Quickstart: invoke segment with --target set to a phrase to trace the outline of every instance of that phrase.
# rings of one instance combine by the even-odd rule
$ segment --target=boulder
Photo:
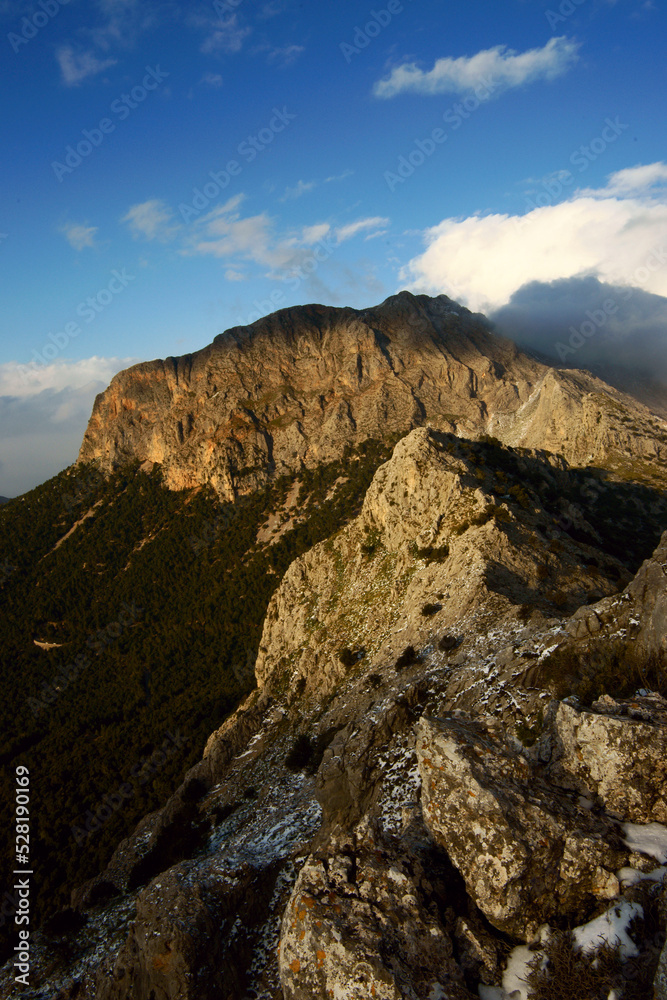
[[[550,709],[540,751],[543,759],[549,758],[549,776],[554,782],[577,789],[582,794],[600,798],[607,810],[622,818],[636,823],[667,822],[667,703],[657,695],[619,702],[604,696],[588,711],[564,702],[555,703]]]
[[[426,825],[463,876],[469,894],[494,927],[514,937],[530,941],[541,924],[583,920],[600,901],[614,895],[618,885],[614,873],[626,856],[613,823],[607,817],[594,815],[566,791],[549,785],[541,776],[540,767],[516,751],[495,719],[488,722],[462,718],[422,718],[418,726],[417,750],[422,781],[422,808]]]
[[[438,896],[435,873],[382,849],[365,831],[346,842],[329,844],[328,850],[312,855],[302,868],[283,917],[279,958],[280,978],[285,1000],[327,1000],[331,996],[344,1000],[373,996],[379,1000],[472,1000],[462,982],[463,976],[454,958],[451,938],[440,917],[433,898]]]

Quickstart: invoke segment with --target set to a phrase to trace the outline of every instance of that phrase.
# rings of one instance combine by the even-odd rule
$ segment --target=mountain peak
[[[159,463],[171,489],[210,483],[222,498],[230,499],[265,484],[271,477],[335,458],[347,444],[399,436],[424,423],[472,437],[489,432],[510,443],[562,452],[569,462],[606,461],[610,453],[640,453],[644,462],[657,454],[648,412],[585,373],[560,373],[521,353],[512,342],[495,335],[484,317],[473,314],[444,295],[432,298],[403,291],[374,307],[361,310],[312,304],[279,310],[245,327],[234,327],[194,354],[141,364],[118,374],[96,401],[78,460],[95,462],[106,472],[132,461]],[[621,404],[633,410],[633,427],[645,422],[651,444],[613,424],[612,416]],[[588,428],[584,439],[579,426],[584,410]]]

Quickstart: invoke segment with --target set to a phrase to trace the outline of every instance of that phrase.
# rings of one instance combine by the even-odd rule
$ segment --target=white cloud
[[[341,181],[353,175],[354,171],[348,168],[339,175],[332,175],[326,178],[325,179],[324,183],[328,183]]]
[[[208,72],[202,78],[200,82],[214,88],[220,88],[223,84],[223,79],[221,75],[216,73]]]
[[[664,176],[662,163],[612,174],[606,187],[593,191],[576,191],[568,201],[535,209],[523,216],[499,214],[446,219],[423,233],[427,249],[408,263],[400,275],[415,290],[449,294],[476,310],[489,311],[503,306],[519,288],[531,281],[548,282],[564,278],[592,276],[613,284],[633,285],[661,295],[667,295],[667,192],[645,191],[648,179]],[[645,193],[633,193],[638,183]],[[613,192],[628,191],[627,198]]]
[[[287,187],[284,194],[280,199],[281,203],[288,200],[294,200],[314,189],[317,185],[316,181],[303,182],[303,180],[299,180],[293,188]]]
[[[89,36],[94,45],[106,51],[115,46],[128,49],[135,45],[142,34],[155,26],[156,22],[170,16],[174,11],[173,4],[166,2],[158,3],[153,0],[96,0],[95,4],[100,14],[100,22],[89,28],[81,28],[81,34]]]
[[[120,221],[128,224],[134,238],[142,238],[149,241],[156,240],[160,242],[168,242],[173,239],[180,227],[172,224],[173,212],[166,203],[158,199],[151,199],[132,206]]]
[[[658,193],[657,189],[667,184],[667,164],[660,162],[637,166],[620,170],[610,175],[606,186],[596,191],[592,189],[585,189],[582,194],[600,197],[615,196],[643,195],[653,192]]]
[[[296,44],[293,44],[282,47],[277,47],[271,50],[267,58],[269,63],[276,63],[283,68],[293,64],[300,55],[305,51],[304,47]]]
[[[92,382],[103,382],[105,387],[117,372],[137,362],[137,358],[93,357],[79,360],[57,359],[46,366],[33,361],[26,365],[13,361],[0,364],[0,396],[6,397],[23,398],[34,396],[46,391],[61,391],[67,389],[79,389]]]
[[[237,196],[196,222],[195,234],[186,253],[209,254],[219,257],[233,257],[252,261],[257,264],[276,270],[284,270],[298,266],[300,261],[311,254],[309,247],[326,237],[332,228],[327,222],[304,227],[299,233],[291,231],[276,235],[274,220],[265,213],[243,218],[238,210],[240,200]],[[385,226],[389,223],[389,218],[373,217],[354,221],[334,230],[335,245],[339,245],[360,233]]]
[[[492,81],[496,92],[515,87],[541,79],[551,80],[563,74],[576,61],[579,45],[565,37],[551,38],[544,47],[518,53],[502,45],[481,51],[470,57],[453,58],[449,57],[438,59],[430,71],[425,72],[414,63],[407,63],[394,68],[388,78],[378,81],[373,88],[374,95],[381,98],[389,98],[403,92],[410,92],[430,95],[444,93],[462,93],[482,87],[488,87]]]
[[[68,86],[76,86],[89,77],[93,76],[116,64],[117,60],[111,58],[101,60],[91,51],[76,53],[71,45],[65,45],[57,50],[56,57],[61,70],[63,82]]]
[[[301,240],[304,245],[308,246],[313,245],[327,236],[331,228],[328,222],[304,227],[302,231]]]
[[[386,226],[390,220],[383,217],[372,217],[353,222],[341,227],[337,228],[335,232],[339,243],[351,238],[361,231],[368,229],[375,229]]]
[[[201,51],[205,54],[214,54],[218,53],[233,54],[241,50],[244,40],[251,32],[251,28],[240,26],[237,15],[233,14],[230,18],[216,22],[213,32],[205,40],[201,46]]]
[[[96,246],[95,239],[95,235],[98,231],[98,227],[88,226],[84,224],[70,223],[65,223],[59,230],[66,238],[70,244],[75,250],[79,251],[87,247],[92,248]]]
[[[117,372],[135,363],[138,359],[93,357],[77,361],[58,360],[47,366],[33,364],[26,366],[11,361],[0,365],[0,420],[4,429],[0,440],[0,494],[12,497],[23,493],[56,474],[76,459],[96,394],[103,390]]]
[[[188,252],[219,257],[238,257],[271,267],[280,266],[282,257],[278,252],[273,230],[273,220],[265,213],[244,218],[236,209],[235,199],[225,205],[218,207],[196,222],[196,230]]]
[[[225,276],[226,280],[235,282],[239,282],[247,280],[247,276],[242,272],[233,269],[229,269],[225,271]]]

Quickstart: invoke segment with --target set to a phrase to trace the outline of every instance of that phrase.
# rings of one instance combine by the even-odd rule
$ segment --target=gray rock
[[[378,1000],[428,1000],[435,995],[444,1000],[473,1000],[462,983],[462,973],[454,959],[451,937],[440,921],[437,908],[429,900],[433,895],[433,873],[383,850],[363,828],[346,843],[329,844],[329,850],[310,857],[302,869],[283,917],[279,963],[284,1000],[325,1000],[333,996],[342,1000],[374,997]]]
[[[540,777],[538,766],[531,764],[510,745],[501,727],[472,720],[422,718],[418,727],[417,751],[422,779],[422,807],[426,825],[464,877],[468,893],[496,929],[529,941],[541,924],[566,919],[579,921],[587,917],[598,901],[612,896],[618,885],[613,874],[626,857],[611,822],[580,807],[565,791],[551,786]]]
[[[624,819],[638,823],[667,822],[667,705],[660,699],[639,698],[633,701],[615,702],[610,698],[595,704],[600,711],[580,710],[567,703],[558,703],[551,712],[544,741],[550,744],[551,761],[549,769],[551,780],[576,787],[582,793],[599,797],[606,808]]]

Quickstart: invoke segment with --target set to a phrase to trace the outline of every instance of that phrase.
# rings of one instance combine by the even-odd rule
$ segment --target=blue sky
[[[667,296],[667,272],[661,248],[667,235],[667,178],[664,105],[667,28],[663,0],[469,0],[461,4],[416,0],[317,2],[313,0],[229,0],[190,4],[145,0],[0,1],[4,142],[1,176],[0,266],[4,302],[0,327],[0,494],[17,495],[73,462],[95,394],[129,362],[196,351],[229,326],[250,322],[277,307],[313,301],[360,307],[376,303],[403,287],[451,296],[487,313],[504,307],[524,285],[591,277]]]

